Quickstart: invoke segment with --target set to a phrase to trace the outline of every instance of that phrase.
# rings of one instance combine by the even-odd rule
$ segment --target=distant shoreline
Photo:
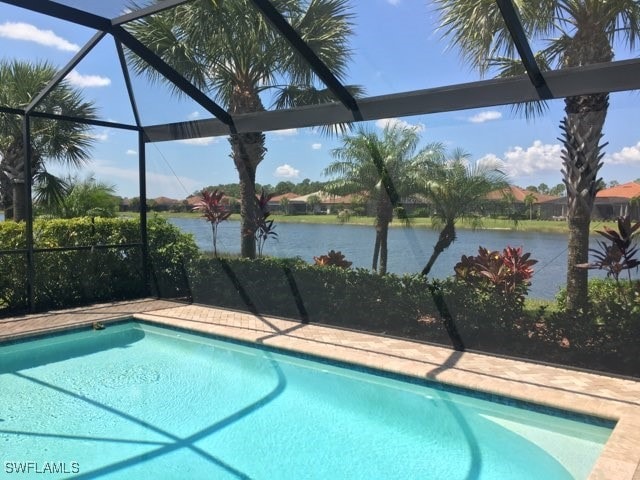
[[[568,234],[568,226],[566,222],[549,220],[519,220],[516,224],[511,220],[504,219],[482,218],[479,225],[475,227],[468,221],[462,220],[457,223],[456,227],[462,230],[496,230],[564,234]],[[351,216],[348,222],[341,222],[336,215],[271,215],[269,218],[274,220],[276,224],[281,223],[317,224],[338,225],[344,224],[351,225],[374,226],[374,217]],[[196,212],[148,212],[149,216],[156,215],[166,218],[197,218],[202,216]],[[430,218],[409,218],[409,228],[434,228]],[[591,225],[592,232],[602,228],[604,224],[614,226],[613,222],[593,221]],[[404,222],[395,218],[389,227],[396,228],[406,227]],[[120,213],[121,216],[134,217],[139,214],[132,212]],[[239,213],[230,216],[230,220],[240,221]]]

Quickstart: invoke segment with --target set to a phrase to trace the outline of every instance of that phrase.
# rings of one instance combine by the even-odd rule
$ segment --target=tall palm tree
[[[455,223],[460,219],[467,217],[473,217],[471,209],[476,202],[484,197],[490,192],[507,187],[506,176],[499,170],[491,166],[483,164],[471,164],[469,160],[470,154],[456,148],[449,157],[434,156],[430,151],[426,152],[426,161],[427,167],[424,172],[424,179],[422,192],[432,206],[432,217],[436,225],[442,227],[432,254],[422,271],[422,275],[427,276],[440,254],[452,244],[456,238]]]
[[[64,181],[47,171],[47,162],[55,162],[70,166],[78,167],[86,163],[93,140],[88,134],[90,126],[77,123],[38,118],[32,118],[31,127],[32,170],[28,174],[24,170],[24,147],[21,116],[0,112],[0,187],[5,217],[18,221],[26,219],[25,173],[31,176],[36,187],[48,202],[60,201],[66,192]],[[32,63],[15,60],[0,60],[0,105],[23,108],[50,82],[56,73],[56,69],[48,63]],[[63,81],[44,98],[37,110],[51,113],[62,113],[66,115],[87,118],[95,118],[95,108],[92,103],[84,100],[80,91]]]
[[[316,88],[318,80],[310,67],[302,57],[293,52],[285,39],[269,25],[249,0],[196,0],[133,23],[127,27],[137,38],[200,89],[210,94],[233,115],[264,111],[265,92],[270,91],[274,108],[286,108],[302,104],[319,103],[335,100],[327,88]],[[352,32],[347,0],[273,0],[273,5],[289,22],[319,57],[339,79],[344,77],[350,55],[347,42]],[[255,183],[256,169],[266,154],[265,137],[261,132],[231,134],[229,140],[235,165],[238,171],[241,194],[241,254],[254,259],[256,253],[255,233],[257,228],[258,212]],[[165,80],[144,61],[134,55],[129,55],[136,71],[148,74],[153,80]],[[356,87],[349,88],[356,96],[361,91]]]
[[[345,135],[342,139],[342,146],[332,151],[336,160],[325,169],[324,174],[335,178],[325,188],[330,193],[341,195],[366,193],[376,204],[376,213],[375,222],[376,236],[372,264],[372,269],[377,271],[382,275],[386,274],[388,254],[387,239],[389,224],[392,220],[394,207],[399,206],[401,198],[414,192],[420,163],[415,159],[415,153],[419,139],[416,129],[389,124],[380,135],[361,126],[357,128],[353,135]],[[442,150],[442,145],[432,145],[432,150]]]
[[[620,42],[632,51],[640,37],[640,1],[630,0],[514,0],[520,13],[522,24],[530,39],[545,47],[535,56],[542,69],[576,67],[590,64],[610,62],[614,57],[613,43]],[[567,284],[567,307],[574,312],[587,306],[587,269],[576,269],[576,265],[588,262],[589,228],[594,199],[597,192],[597,177],[603,155],[602,132],[609,103],[608,93],[569,97],[565,98],[565,116],[561,123],[563,150],[563,180],[567,189],[569,234]],[[498,67],[498,76],[510,76],[525,73],[521,62],[516,60],[515,48],[497,5],[494,0],[436,0],[441,16],[441,26],[470,63],[484,74],[491,67]],[[527,103],[515,107],[528,116],[544,112],[545,106],[541,103]]]
[[[533,192],[528,192],[523,199],[524,204],[528,208],[529,212],[530,221],[532,220],[533,216],[533,207],[536,202],[537,202],[537,198]]]

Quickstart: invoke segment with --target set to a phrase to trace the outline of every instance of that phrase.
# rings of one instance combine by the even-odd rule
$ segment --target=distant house
[[[640,209],[638,203],[640,199],[640,184],[635,182],[630,182],[602,190],[598,192],[594,203],[593,218],[598,219],[613,219],[619,216],[631,215],[633,219],[640,219]]]
[[[480,204],[482,210],[481,214],[486,215],[506,215],[514,213],[518,213],[525,216],[528,215],[528,207],[525,199],[528,195],[532,195],[535,199],[533,206],[534,211],[537,218],[546,219],[563,216],[562,206],[552,203],[557,201],[567,203],[562,198],[524,189],[510,184],[508,187],[490,192]]]
[[[325,192],[318,191],[306,195],[294,197],[289,200],[290,210],[291,213],[320,213],[333,214],[344,208],[348,208],[362,196],[354,195],[349,195],[343,196],[331,195]],[[318,204],[311,206],[309,202],[310,197],[315,197],[319,200]],[[313,212],[310,211],[313,207]]]
[[[150,206],[151,210],[158,211],[169,211],[175,206],[180,204],[179,200],[167,197],[161,196],[156,198],[147,200]]]
[[[275,196],[270,199],[268,203],[268,207],[270,212],[279,213],[291,213],[291,205],[290,201],[294,198],[299,197],[299,195],[295,193],[291,192]],[[286,199],[290,202],[286,210],[283,207],[282,199]]]

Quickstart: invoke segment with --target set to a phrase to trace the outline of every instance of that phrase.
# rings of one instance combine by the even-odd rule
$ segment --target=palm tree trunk
[[[376,247],[374,250],[374,267],[377,262],[377,254],[379,248],[379,267],[378,271],[380,275],[385,275],[387,271],[388,249],[388,244],[387,240],[388,234],[388,227],[393,217],[393,207],[389,198],[385,191],[382,191],[378,199],[375,224],[376,234]]]
[[[577,264],[588,263],[589,230],[594,200],[597,193],[598,173],[602,164],[602,150],[606,144],[601,145],[602,131],[608,107],[608,94],[593,95],[567,98],[565,102],[566,116],[562,123],[564,149],[562,154],[564,182],[567,188],[569,236],[568,245],[567,286],[567,309],[572,312],[584,311],[588,304],[588,269],[575,268]]]
[[[241,198],[240,212],[241,216],[241,256],[248,258],[256,258],[256,241],[255,236],[259,211],[256,197],[255,182],[256,171],[259,164],[263,159],[266,152],[265,135],[260,132],[249,132],[251,133],[233,134],[228,138],[232,148],[232,156],[238,173]],[[248,85],[237,85],[234,89],[234,95],[231,100],[230,113],[235,114],[264,111],[264,108],[258,95],[249,81]]]
[[[372,264],[372,270],[377,272],[380,247],[380,233],[376,228],[376,232],[374,248]]]
[[[603,155],[601,151],[607,144],[601,145],[602,132],[609,104],[609,95],[605,93],[565,98],[565,117],[562,122],[561,126],[564,149],[562,153],[563,167],[563,180],[567,188],[569,233],[568,248],[567,283],[567,309],[571,312],[583,311],[588,305],[588,270],[575,268],[577,264],[588,263],[589,228],[594,201],[597,191],[598,175]],[[571,67],[610,62],[613,58],[613,51],[606,33],[599,18],[589,19],[584,17],[579,23],[574,37],[566,52],[564,66]]]
[[[439,237],[432,254],[426,265],[422,270],[421,275],[428,276],[435,262],[441,253],[451,245],[456,240],[455,224],[451,221],[447,221],[442,231],[440,232]]]
[[[12,182],[13,196],[13,219],[17,222],[26,220],[26,211],[27,207],[26,202],[25,188],[25,184],[23,180],[15,180]]]

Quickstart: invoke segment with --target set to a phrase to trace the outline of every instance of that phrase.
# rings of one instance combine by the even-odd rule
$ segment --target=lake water
[[[566,282],[567,234],[526,232],[507,230],[466,230],[458,229],[458,238],[437,260],[431,272],[432,278],[445,278],[453,275],[453,268],[463,255],[476,255],[480,245],[492,250],[502,250],[505,246],[521,247],[539,262],[534,267],[535,272],[529,297],[551,299]],[[331,249],[342,252],[354,267],[371,268],[375,232],[372,226],[281,223],[275,227],[279,238],[267,240],[264,253],[276,257],[299,257],[312,264],[313,257],[325,254]],[[388,271],[399,274],[420,272],[431,254],[439,233],[429,228],[390,228],[388,242],[389,250]],[[211,226],[202,218],[171,218],[171,222],[182,230],[193,234],[199,247],[204,250],[212,251],[212,241]],[[228,221],[219,225],[218,252],[239,253],[240,223],[236,221]],[[604,276],[603,272],[591,271],[589,276]]]

